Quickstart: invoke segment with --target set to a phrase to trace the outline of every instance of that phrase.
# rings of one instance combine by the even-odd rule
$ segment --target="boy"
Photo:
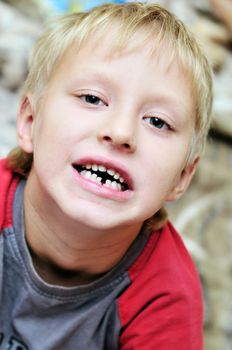
[[[7,160],[1,161],[1,281],[0,349],[77,349],[197,350],[202,349],[202,298],[197,272],[180,238],[170,223],[165,220],[162,208],[166,201],[176,200],[185,192],[196,169],[209,126],[211,106],[211,76],[209,67],[197,44],[181,22],[163,8],[150,4],[128,3],[123,5],[104,5],[89,12],[69,15],[61,19],[39,41],[32,56],[29,75],[23,90],[17,123],[18,149],[12,151]]]

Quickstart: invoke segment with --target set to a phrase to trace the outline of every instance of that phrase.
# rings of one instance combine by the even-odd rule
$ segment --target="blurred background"
[[[163,5],[178,15],[196,35],[212,66],[214,73],[214,91],[215,97],[213,109],[213,115],[214,119],[207,145],[206,150],[196,175],[186,195],[176,203],[169,206],[170,216],[183,238],[197,266],[203,287],[205,308],[204,330],[206,350],[232,350],[232,6],[232,0],[159,0],[155,2]],[[0,157],[5,156],[12,147],[16,145],[15,130],[15,124],[21,86],[27,73],[27,61],[32,45],[41,33],[47,20],[52,16],[67,12],[85,10],[104,2],[100,0],[93,1],[63,0],[10,0],[6,1],[0,0]],[[110,1],[123,3],[127,1]]]

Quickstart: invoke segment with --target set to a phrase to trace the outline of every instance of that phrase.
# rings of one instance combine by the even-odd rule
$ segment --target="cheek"
[[[62,129],[58,128],[54,123],[54,125],[49,122],[42,121],[37,124],[34,130],[34,141],[33,148],[35,169],[40,172],[46,172],[47,176],[52,175],[62,162],[64,155],[66,151],[66,147],[63,143],[68,141],[68,137],[65,138],[62,134]]]
[[[161,147],[159,152],[157,148],[149,157],[143,158],[143,163],[141,167],[141,173],[143,177],[143,192],[145,191],[148,193],[156,193],[156,195],[165,197],[176,184],[177,183],[183,168],[184,168],[186,155],[182,152],[176,152],[177,156],[173,156],[173,154],[170,154],[170,150],[165,150],[165,147]]]
[[[63,143],[67,142],[69,131],[68,133],[66,118],[61,116],[66,114],[64,114],[52,109],[47,109],[49,110],[43,111],[43,109],[37,117],[36,122],[34,128],[34,141],[35,147],[39,148],[43,148],[47,147],[47,151],[48,153],[52,150],[57,148],[62,147]]]

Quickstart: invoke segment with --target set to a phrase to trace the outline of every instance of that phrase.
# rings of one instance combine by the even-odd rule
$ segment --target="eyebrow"
[[[156,104],[162,108],[162,107],[166,107],[171,110],[174,111],[175,114],[179,116],[183,114],[183,110],[186,113],[184,114],[189,113],[190,109],[183,99],[178,98],[177,99],[175,94],[168,94],[162,91],[162,92],[157,91],[154,95],[152,93],[148,95],[148,101],[150,101],[150,104]]]
[[[83,75],[80,71],[77,76],[73,78],[70,84],[71,86],[75,87],[75,85],[78,81],[79,84],[81,82],[86,83],[91,82],[94,80],[95,80],[100,83],[104,86],[112,86],[112,84],[115,85],[115,84],[112,79],[100,72],[96,71],[92,71],[89,69],[88,68],[88,72],[83,73]]]

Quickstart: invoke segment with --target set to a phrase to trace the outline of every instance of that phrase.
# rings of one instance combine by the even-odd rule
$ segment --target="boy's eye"
[[[94,95],[88,94],[84,94],[86,95],[81,95],[80,98],[85,102],[89,104],[100,106],[104,106],[107,104],[102,100],[100,100],[102,99]]]
[[[157,117],[145,117],[144,120],[145,120],[152,126],[158,129],[166,129],[170,130],[171,129],[170,125],[166,123],[166,122],[161,119]]]

